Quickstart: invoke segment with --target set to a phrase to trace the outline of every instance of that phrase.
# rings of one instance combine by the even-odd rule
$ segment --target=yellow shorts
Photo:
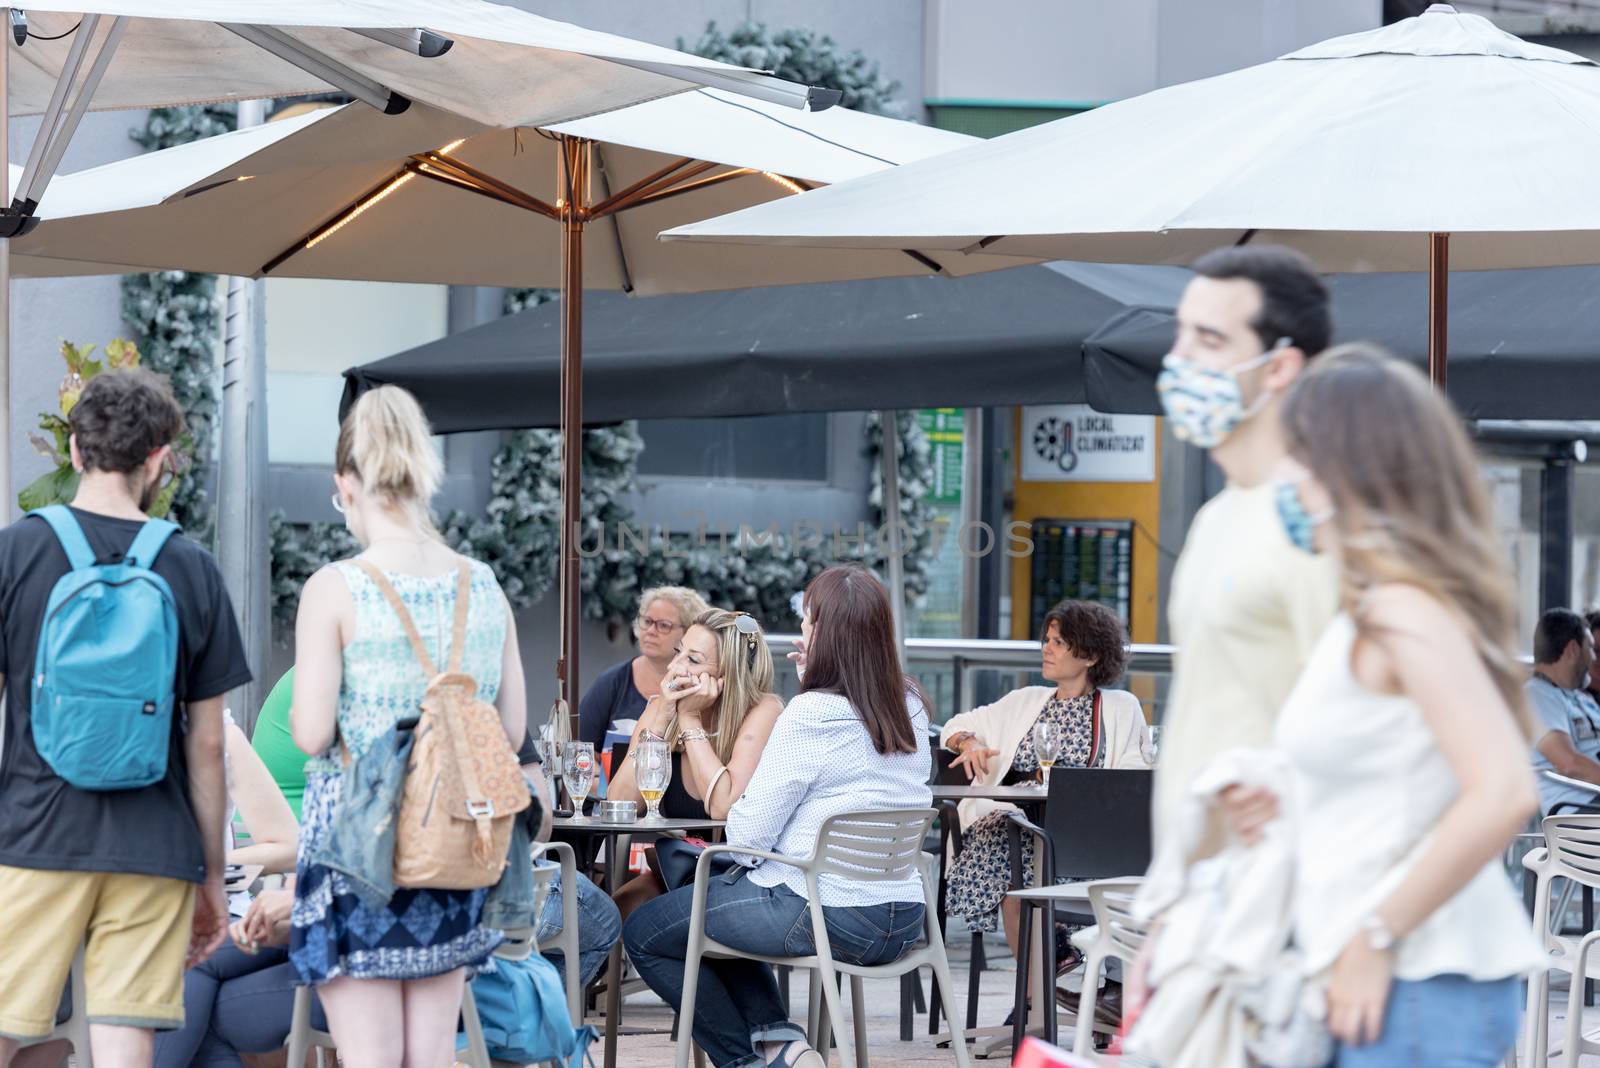
[[[36,870],[0,865],[0,902],[4,903],[5,931],[0,940],[0,1035],[27,1039],[50,1033],[76,951],[84,944],[88,1017],[94,1023],[169,1030],[183,1024],[183,972],[190,936],[195,885],[174,879],[128,874]]]

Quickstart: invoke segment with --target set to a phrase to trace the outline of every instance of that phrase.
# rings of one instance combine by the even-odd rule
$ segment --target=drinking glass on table
[[[670,783],[672,771],[671,755],[665,740],[651,737],[643,737],[638,741],[635,760],[636,784],[647,806],[646,821],[658,821],[662,819],[659,808],[665,790]]]
[[[1048,793],[1050,772],[1060,753],[1063,740],[1061,728],[1057,722],[1041,720],[1034,725],[1033,736],[1038,763],[1042,773],[1042,787]]]
[[[574,819],[584,819],[583,806],[594,784],[596,762],[593,744],[588,742],[567,742],[562,747],[562,763],[564,768],[567,790],[574,803]]]
[[[1161,726],[1150,726],[1148,730],[1148,746],[1144,755],[1147,763],[1153,767],[1158,763],[1160,741],[1162,730]]]

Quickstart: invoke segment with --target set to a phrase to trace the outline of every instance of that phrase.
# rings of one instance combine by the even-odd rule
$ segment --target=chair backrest
[[[1057,768],[1053,769],[1042,826],[1050,837],[1055,866],[1053,876],[1080,879],[1115,878],[1144,873],[1151,862],[1151,794],[1154,773],[1148,770]]]
[[[509,928],[502,931],[504,939],[494,952],[495,957],[510,961],[526,960],[532,956],[536,948],[535,929],[531,927]]]
[[[900,881],[919,876],[924,840],[938,811],[929,808],[844,813],[830,818],[819,829],[813,861],[804,868],[819,875],[830,874],[861,882]]]
[[[1132,907],[1142,881],[1138,879],[1119,879],[1093,883],[1088,888],[1092,911],[1102,936],[1109,939],[1119,957],[1128,961],[1134,960],[1141,950],[1148,935],[1148,929],[1134,918]]]
[[[1593,888],[1600,888],[1600,815],[1565,815],[1545,817],[1541,825],[1550,857],[1557,868],[1550,874],[1567,878],[1579,884]]]
[[[969,785],[970,781],[963,770],[951,766],[958,755],[936,745],[931,746],[933,752],[933,767],[929,785],[960,786]]]

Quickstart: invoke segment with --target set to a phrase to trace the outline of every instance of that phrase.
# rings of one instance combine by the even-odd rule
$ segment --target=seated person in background
[[[289,914],[293,899],[292,890],[275,889],[253,896],[243,891],[230,895],[230,910],[235,918],[228,941],[217,953],[184,974],[184,1027],[156,1035],[154,1068],[180,1068],[240,1064],[246,1055],[269,1055],[251,1064],[283,1064],[281,1049],[289,1031],[294,993],[294,973],[287,956]],[[229,864],[261,864],[266,875],[294,872],[299,828],[290,808],[245,734],[229,717],[225,730],[225,754],[229,799],[251,840],[241,847],[233,841],[233,819],[229,820]],[[314,1026],[326,1027],[318,1005],[313,1011]]]
[[[1042,720],[1059,724],[1062,740],[1055,767],[1145,769],[1149,735],[1139,699],[1128,691],[1103,689],[1121,678],[1127,665],[1126,635],[1120,620],[1108,607],[1069,599],[1045,615],[1041,642],[1042,674],[1053,685],[1021,687],[993,703],[953,717],[941,731],[941,746],[959,756],[951,764],[964,770],[968,778],[985,785],[999,784],[1013,773],[1033,774],[1039,767],[1033,727]],[[960,805],[962,848],[948,874],[947,912],[965,917],[976,930],[994,931],[997,917],[1003,915],[1006,938],[1015,955],[1019,906],[1005,894],[1012,888],[1007,815],[1015,806],[999,801],[967,800]],[[1033,885],[1033,840],[1025,835],[1022,840],[1023,885]],[[1057,961],[1064,971],[1075,963],[1076,953],[1067,948]]]
[[[639,614],[633,627],[641,654],[603,671],[580,700],[580,725],[578,741],[592,742],[598,755],[604,748],[606,735],[618,721],[636,721],[643,712],[649,698],[659,695],[664,677],[676,654],[677,644],[690,624],[708,609],[705,600],[695,590],[672,586],[647,589],[641,598]]]
[[[1586,620],[1570,609],[1558,608],[1543,613],[1534,634],[1534,671],[1525,688],[1535,725],[1533,764],[1537,771],[1551,770],[1563,776],[1596,784],[1594,791],[1557,782],[1541,774],[1536,777],[1544,814],[1561,804],[1596,805],[1600,782],[1600,711],[1581,689],[1587,684],[1595,658],[1595,640]]]
[[[620,935],[621,919],[617,907],[606,893],[587,877],[580,875],[576,878],[577,888],[576,910],[578,925],[579,974],[581,986],[587,987],[595,979]],[[558,967],[565,984],[564,953],[554,945],[564,929],[562,894],[564,890],[562,877],[558,872],[552,880],[536,926],[535,936],[542,954]],[[545,776],[537,750],[529,736],[519,751],[518,758],[525,775],[544,802],[543,819],[536,839],[541,842],[548,840],[555,806],[553,792]]]
[[[635,727],[627,759],[614,772],[607,799],[642,801],[635,774],[637,746],[644,736],[665,739],[672,753],[671,779],[660,802],[660,813],[667,818],[723,820],[751,780],[784,705],[772,691],[775,666],[758,621],[746,613],[709,609],[696,618],[683,634],[659,695],[651,699]],[[652,873],[631,881],[617,892],[625,913],[664,890]]]
[[[301,807],[306,785],[305,765],[309,757],[295,745],[290,730],[290,717],[294,671],[292,667],[279,678],[265,699],[253,729],[251,744],[272,777],[297,820],[301,819]]]

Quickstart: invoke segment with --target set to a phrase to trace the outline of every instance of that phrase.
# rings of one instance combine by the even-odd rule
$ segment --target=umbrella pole
[[[580,581],[578,548],[581,516],[582,410],[582,294],[584,213],[587,206],[578,204],[579,197],[586,198],[586,143],[564,137],[561,142],[563,185],[560,205],[563,230],[562,254],[561,425],[562,474],[561,485],[562,528],[558,584],[560,608],[560,650],[558,663],[559,693],[570,722],[571,738],[579,739],[579,663]]]
[[[1429,233],[1429,312],[1428,367],[1430,379],[1441,393],[1446,390],[1447,380],[1449,233]]]
[[[899,487],[899,450],[897,412],[893,410],[880,410],[879,417],[881,431],[880,462],[881,502],[880,513],[889,535],[886,550],[886,581],[890,598],[893,636],[902,672],[907,666],[904,617],[905,595],[901,502]],[[881,533],[878,539],[881,546],[884,540]]]

